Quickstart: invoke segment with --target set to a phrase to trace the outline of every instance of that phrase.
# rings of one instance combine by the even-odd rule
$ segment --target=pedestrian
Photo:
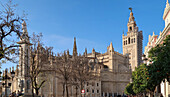
[[[19,97],[20,96],[19,93],[20,93],[18,89],[17,95],[15,96]]]
[[[12,95],[14,95],[11,97],[16,97],[16,91],[14,91]]]

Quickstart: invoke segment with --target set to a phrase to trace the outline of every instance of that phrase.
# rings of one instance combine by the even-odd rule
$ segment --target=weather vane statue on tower
[[[129,8],[129,9],[132,13],[132,8],[130,7]]]

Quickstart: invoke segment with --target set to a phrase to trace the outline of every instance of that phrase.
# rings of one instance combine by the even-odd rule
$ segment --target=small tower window
[[[92,89],[92,93],[94,93],[94,89]]]
[[[99,93],[99,90],[97,90],[97,93]]]
[[[132,31],[132,27],[129,27],[129,31]]]
[[[127,44],[127,39],[126,41],[126,46]]]
[[[133,43],[133,39],[131,39],[131,43]]]
[[[128,44],[130,44],[130,38],[128,38]]]
[[[134,39],[134,44],[135,42],[135,37]]]
[[[124,44],[125,46],[125,42],[124,40]]]

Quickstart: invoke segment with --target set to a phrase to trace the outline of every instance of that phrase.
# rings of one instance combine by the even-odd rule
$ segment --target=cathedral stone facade
[[[114,50],[112,43],[107,47],[107,52],[106,52],[103,54],[96,52],[94,48],[91,53],[87,53],[87,50],[85,50],[84,55],[89,59],[89,63],[92,67],[91,71],[97,72],[100,77],[94,80],[87,81],[84,87],[85,93],[84,95],[87,97],[100,97],[107,96],[107,97],[115,95],[123,95],[123,92],[126,86],[130,81],[131,75],[131,69],[129,69],[129,56],[127,55],[123,55],[115,51]],[[40,95],[44,95],[46,97],[52,97],[50,96],[58,97],[62,97],[62,86],[60,83],[61,81],[55,76],[56,74],[55,69],[51,69],[53,68],[53,64],[55,64],[55,61],[52,55],[50,59],[52,63],[49,65],[45,65],[47,66],[43,70],[47,77],[48,82],[46,82],[40,90]],[[69,55],[67,52],[67,55],[71,56],[70,58],[75,56],[76,54],[77,56],[77,50],[76,41],[74,38],[73,55]],[[70,86],[69,89],[70,92],[69,93],[71,97],[75,97],[75,88],[74,86]],[[92,63],[96,62],[95,63],[97,64],[90,64]],[[79,91],[79,95],[81,95],[80,93],[80,89]]]
[[[106,52],[102,54],[97,52],[96,52],[93,48],[92,53],[87,54],[87,57],[95,58],[100,62],[102,63],[102,67],[100,69],[100,74],[101,92],[103,96],[109,96],[118,95],[116,94],[122,95],[124,90],[126,86],[130,81],[131,75],[131,70],[129,68],[129,56],[127,55],[123,55],[115,51],[114,50],[112,43],[107,47],[107,52]]]

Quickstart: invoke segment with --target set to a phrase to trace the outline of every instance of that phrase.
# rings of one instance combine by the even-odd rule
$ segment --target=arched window
[[[135,37],[134,39],[134,44],[135,42]]]
[[[127,39],[126,41],[126,46],[127,44]]]
[[[103,68],[108,69],[108,66],[106,65],[103,66],[105,67]]]
[[[107,65],[104,65],[104,70],[108,71],[109,69]]]
[[[130,36],[128,39],[128,44],[130,44]]]
[[[131,43],[133,43],[133,39],[131,39]]]
[[[94,65],[91,61],[90,66],[91,70],[94,70]]]
[[[129,31],[132,31],[132,27],[129,27]]]
[[[94,89],[92,89],[92,93],[94,93]]]

